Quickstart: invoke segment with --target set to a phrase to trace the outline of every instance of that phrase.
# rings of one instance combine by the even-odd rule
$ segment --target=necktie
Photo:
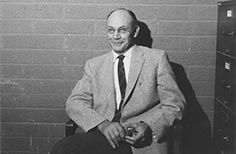
[[[118,58],[119,59],[118,64],[118,76],[119,84],[121,95],[121,100],[119,108],[119,111],[121,107],[125,97],[126,85],[126,81],[125,72],[123,60],[125,56],[123,55],[119,55]]]

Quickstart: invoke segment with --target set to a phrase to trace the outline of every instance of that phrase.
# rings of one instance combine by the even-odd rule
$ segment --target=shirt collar
[[[136,46],[137,45],[134,45],[128,49],[123,55],[128,58],[130,58],[133,51]],[[113,50],[112,49],[113,57],[113,63],[114,63],[119,55],[120,54],[118,54]]]

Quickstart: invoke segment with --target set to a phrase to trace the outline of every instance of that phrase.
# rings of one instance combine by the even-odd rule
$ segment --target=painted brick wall
[[[122,6],[132,9],[140,20],[147,24],[150,30],[153,41],[152,47],[164,49],[168,52],[171,61],[183,66],[199,103],[212,124],[213,116],[214,77],[215,59],[216,33],[217,0],[107,0],[1,0],[0,5],[0,74],[1,100],[1,154],[30,154],[32,153],[45,154],[49,152],[53,144],[59,139],[64,136],[64,124],[68,117],[64,112],[65,101],[76,81],[82,77],[83,71],[83,66],[86,59],[96,56],[109,51],[109,47],[107,43],[104,31],[105,27],[105,16],[113,9]]]

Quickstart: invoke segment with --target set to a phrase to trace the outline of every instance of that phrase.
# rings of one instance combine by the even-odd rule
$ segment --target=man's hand
[[[113,148],[119,147],[119,142],[124,140],[125,138],[125,132],[124,128],[119,124],[121,123],[115,122],[111,122],[107,120],[105,121],[104,121],[97,127],[100,132],[104,135],[110,144]]]
[[[134,128],[133,132],[134,133],[128,136],[127,134],[125,137],[125,141],[130,144],[136,147],[142,147],[151,143],[152,141],[152,131],[150,127],[145,123],[144,122],[141,122],[137,123],[132,123],[125,125],[126,130],[128,128]]]

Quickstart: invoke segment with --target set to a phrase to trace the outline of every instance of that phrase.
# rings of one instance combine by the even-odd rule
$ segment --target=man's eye
[[[107,33],[111,33],[110,34],[115,32],[115,30],[113,29],[107,29]]]
[[[123,28],[119,29],[119,32],[122,33],[127,33],[128,31],[128,29],[126,28]]]

